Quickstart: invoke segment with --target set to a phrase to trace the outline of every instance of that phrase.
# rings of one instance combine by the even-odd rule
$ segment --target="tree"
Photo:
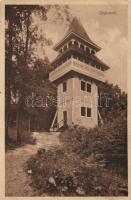
[[[110,121],[114,120],[114,118],[118,117],[120,112],[127,109],[127,94],[120,89],[117,85],[110,84],[107,82],[103,84],[99,84],[99,88],[98,86],[99,92],[99,110],[104,121]]]
[[[23,75],[27,70],[27,60],[29,57],[28,51],[29,49],[29,36],[30,32],[29,29],[31,22],[31,16],[32,12],[37,11],[35,10],[41,9],[43,18],[46,16],[46,11],[47,11],[44,7],[34,6],[14,6],[16,5],[11,6],[7,5],[6,8],[5,17],[7,26],[6,35],[7,38],[6,43],[6,142],[8,139],[8,132],[9,114],[10,108],[12,101],[12,94],[14,98],[15,97],[19,95],[19,102],[20,100],[20,94],[22,94],[20,90],[21,89],[17,87],[16,83],[18,80],[19,76],[17,76],[20,71],[24,71]],[[23,37],[23,33],[24,35],[26,37]],[[18,127],[18,131],[19,133],[19,129]]]
[[[5,53],[6,61],[6,120],[6,141],[8,141],[8,135],[9,117],[10,109],[12,102],[17,103],[17,131],[18,141],[21,142],[21,131],[20,127],[22,123],[22,120],[26,114],[30,113],[29,108],[27,109],[25,106],[25,99],[33,90],[37,94],[44,94],[44,96],[49,93],[49,89],[53,86],[49,83],[48,84],[49,87],[47,92],[44,86],[45,84],[44,79],[47,83],[47,79],[50,68],[49,67],[49,62],[45,57],[42,62],[34,53],[36,44],[38,41],[48,45],[50,44],[51,40],[47,38],[43,35],[38,34],[38,27],[33,25],[33,15],[39,15],[43,20],[47,20],[47,13],[52,7],[56,9],[57,12],[59,8],[59,16],[62,6],[52,5],[43,6],[35,5],[7,5],[5,14],[6,24],[6,55]],[[67,6],[63,6],[65,11],[65,15],[69,15],[69,11]],[[42,81],[42,73],[45,74]],[[44,70],[46,71],[42,71],[42,67]],[[51,92],[52,95],[52,89]]]

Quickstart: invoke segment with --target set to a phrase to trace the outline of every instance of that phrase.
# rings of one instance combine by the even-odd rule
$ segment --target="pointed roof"
[[[100,50],[101,48],[97,45],[91,40],[83,26],[80,21],[80,20],[77,19],[77,17],[74,17],[72,21],[69,26],[69,28],[66,34],[66,35],[61,42],[59,42],[56,46],[56,48],[58,44],[58,47],[60,43],[66,39],[64,38],[67,38],[70,34],[74,33],[75,34],[86,41],[87,42],[94,46],[98,49]]]
[[[71,33],[72,32],[76,33],[77,34],[83,38],[84,39],[90,42],[91,43],[93,43],[86,32],[86,31],[80,21],[80,20],[77,19],[77,17],[74,17],[71,23],[67,32],[67,35]]]

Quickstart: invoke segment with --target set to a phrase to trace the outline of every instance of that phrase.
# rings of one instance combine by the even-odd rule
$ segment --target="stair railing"
[[[57,123],[57,129],[62,128],[60,127],[64,126],[64,120],[61,120],[61,121]]]

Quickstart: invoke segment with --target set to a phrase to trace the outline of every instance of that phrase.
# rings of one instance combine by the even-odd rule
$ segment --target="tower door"
[[[63,114],[63,118],[64,126],[67,126],[67,111],[64,111]]]

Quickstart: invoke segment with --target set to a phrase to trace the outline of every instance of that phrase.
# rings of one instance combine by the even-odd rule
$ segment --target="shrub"
[[[104,154],[105,159],[107,159],[107,161],[112,162],[112,161],[120,164],[126,167],[127,159],[127,119],[126,112],[125,110],[120,112],[119,117],[118,117],[111,122],[110,121],[105,123],[101,126],[97,127],[93,129],[87,129],[83,127],[77,126],[76,125],[71,127],[64,132],[60,135],[60,138],[63,143],[64,149],[68,149],[68,151],[76,152],[77,154],[81,154],[82,157],[86,157],[93,153],[96,154]]]
[[[67,193],[69,195],[73,195],[74,192],[76,188],[76,185],[75,180],[73,175],[75,172],[80,170],[80,161],[79,157],[64,153],[62,150],[53,150],[55,151],[50,151],[44,152],[40,154],[38,153],[33,157],[32,157],[28,160],[27,167],[27,171],[31,169],[33,181],[33,185],[37,188],[40,193],[47,193],[51,195],[62,195]]]
[[[127,183],[125,179],[119,176],[112,170],[106,169],[95,164],[94,165],[90,164],[90,165],[80,157],[76,154],[72,153],[63,152],[63,150],[55,150],[53,151],[49,151],[38,154],[29,159],[27,164],[28,168],[26,170],[30,172],[32,179],[32,184],[37,190],[36,196],[40,195],[63,196],[120,196],[127,195]],[[125,188],[126,194],[121,193],[120,188]]]
[[[66,130],[60,135],[60,139],[62,143],[60,149],[51,150],[47,151],[43,150],[40,151],[34,156],[29,159],[27,165],[27,173],[28,171],[32,178],[32,184],[37,190],[36,195],[67,196],[124,196],[128,195],[127,184],[127,124],[126,109],[120,112],[118,117],[111,121],[106,122],[102,126],[96,127],[92,129],[87,129],[84,127],[75,125],[70,127]],[[108,165],[106,164],[108,160]]]

